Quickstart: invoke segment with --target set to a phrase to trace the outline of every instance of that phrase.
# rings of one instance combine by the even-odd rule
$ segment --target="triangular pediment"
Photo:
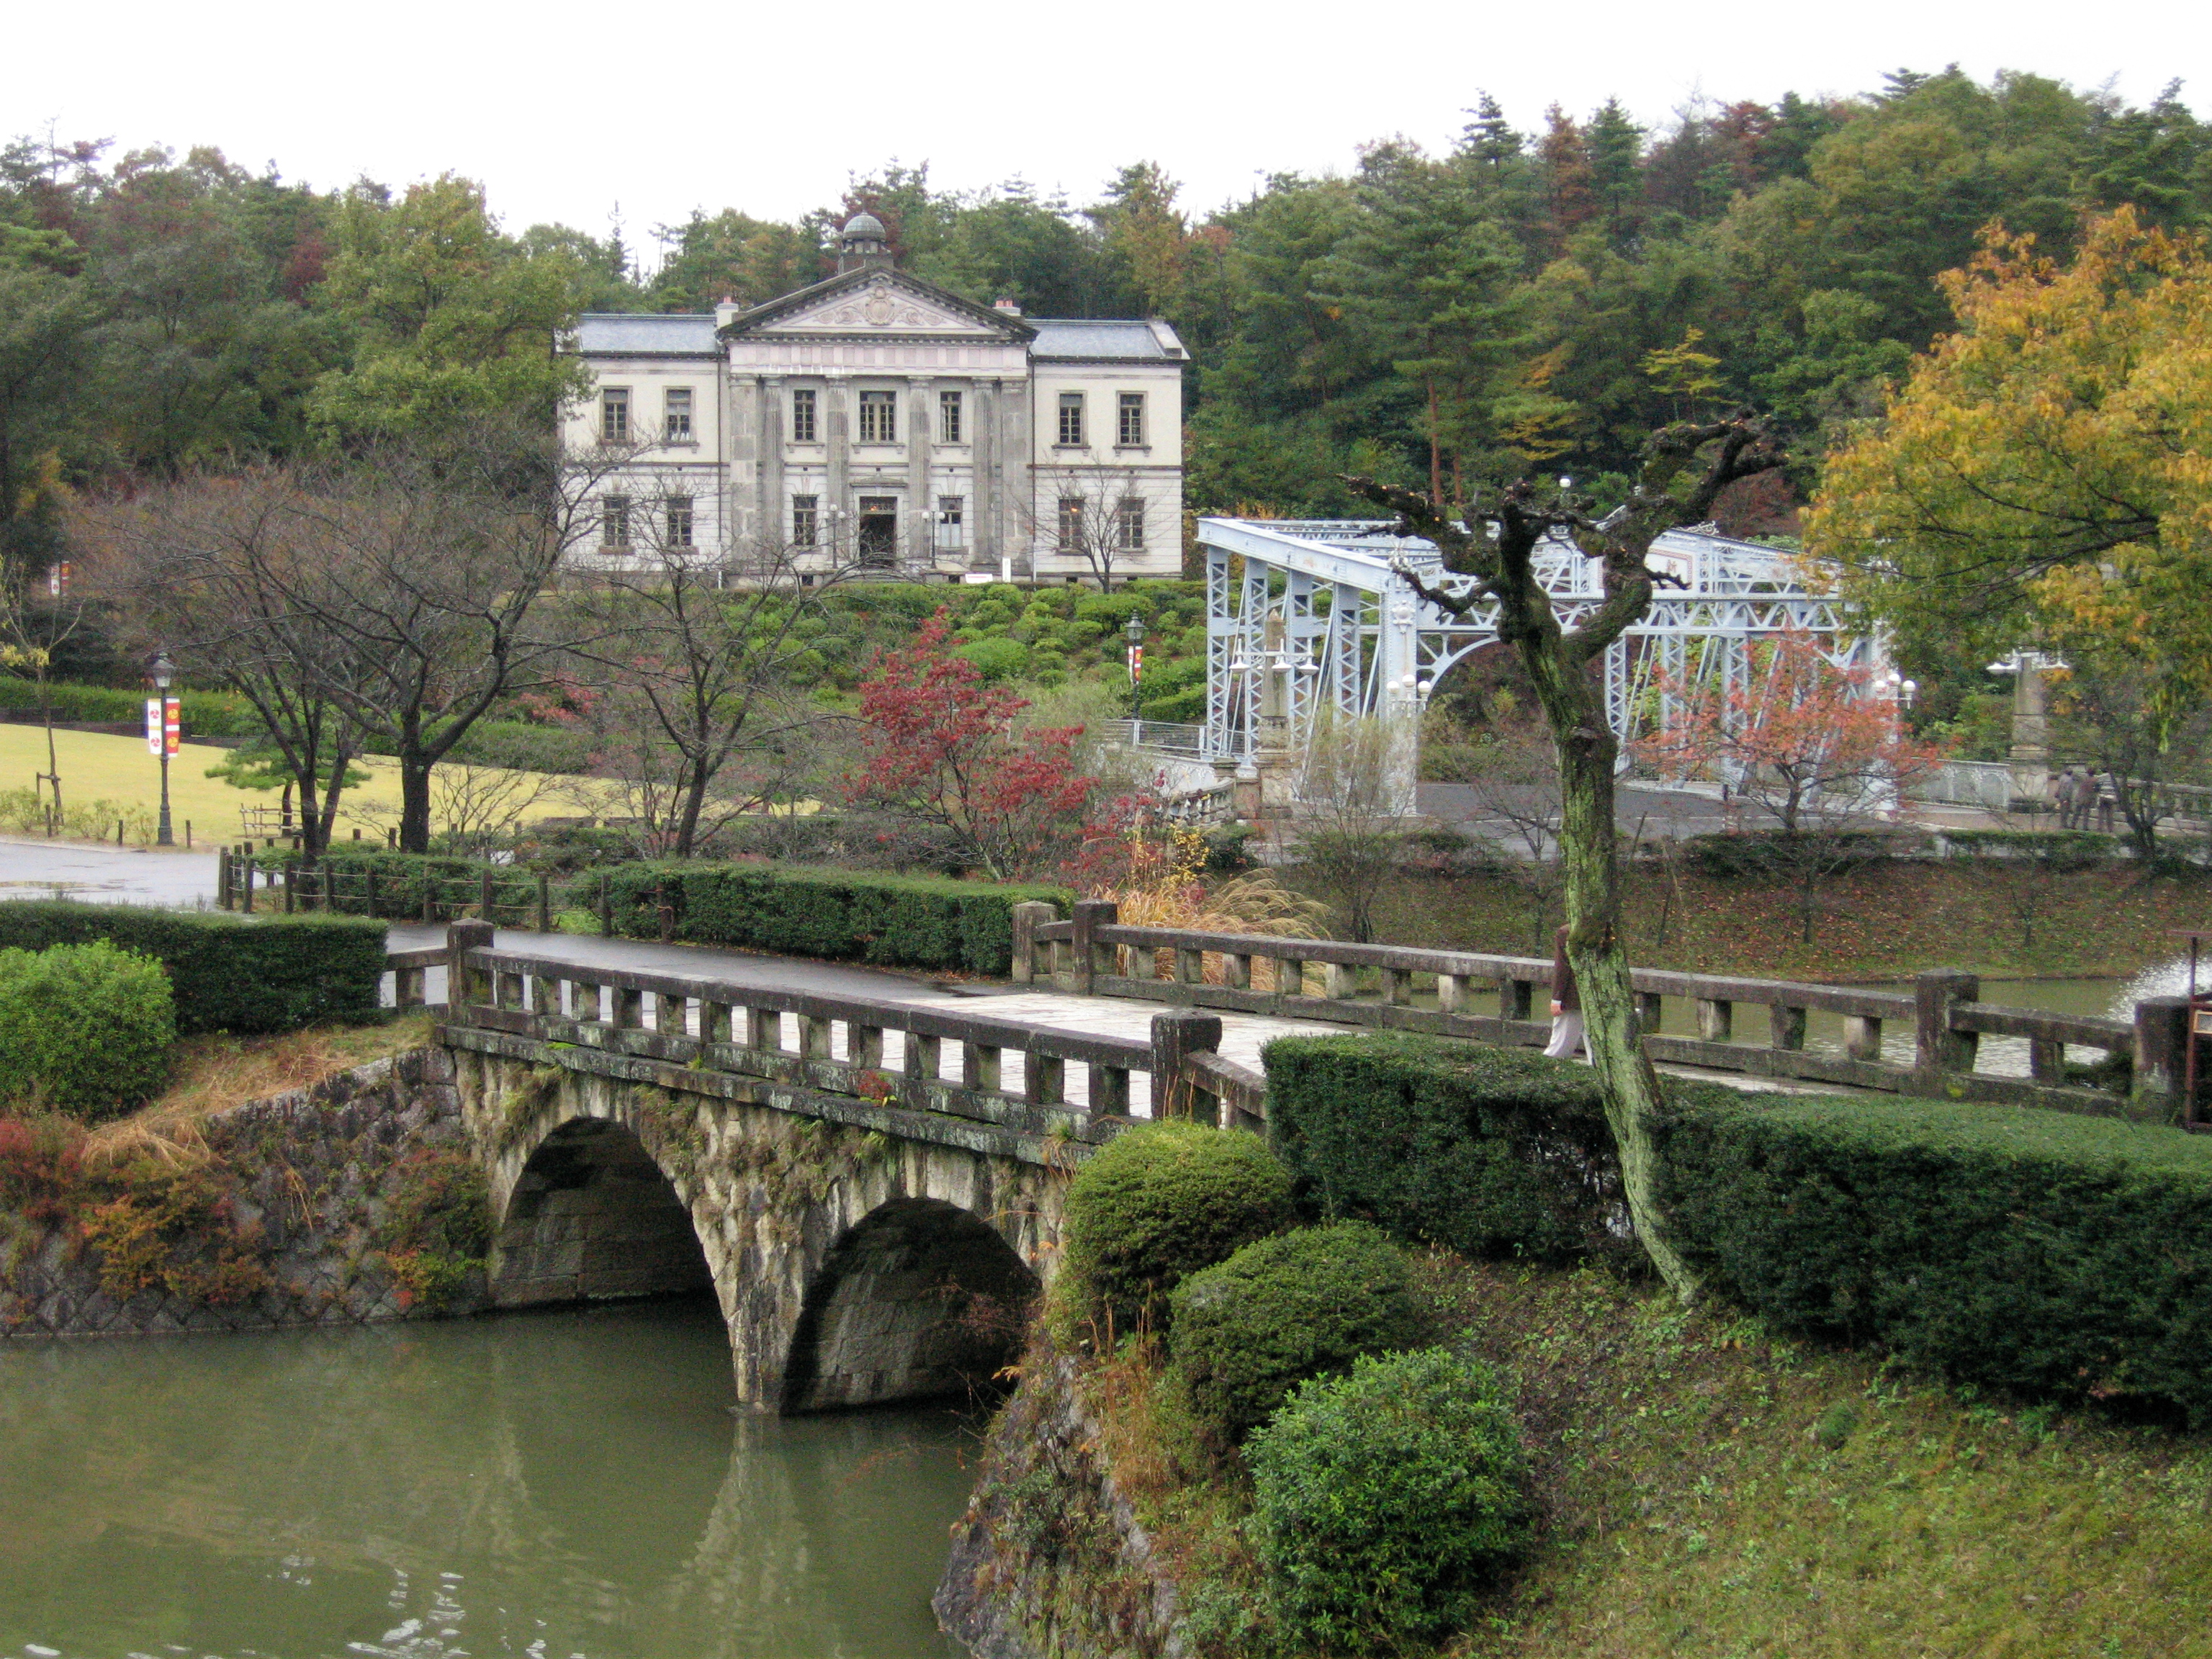
[[[724,339],[765,335],[815,337],[920,337],[1012,343],[1026,341],[1035,331],[1018,319],[976,305],[902,273],[880,269],[848,273],[742,313],[720,331]]]

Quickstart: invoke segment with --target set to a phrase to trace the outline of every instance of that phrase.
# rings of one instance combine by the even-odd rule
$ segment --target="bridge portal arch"
[[[928,1126],[945,1138],[909,1139],[813,1117],[776,1103],[781,1091],[763,1083],[759,1101],[686,1090],[683,1068],[653,1066],[654,1082],[610,1073],[602,1055],[532,1043],[527,1056],[456,1049],[456,1088],[489,1170],[497,1227],[491,1272],[494,1303],[507,1307],[713,1288],[728,1332],[738,1401],[754,1410],[804,1412],[949,1395],[1006,1362],[1005,1315],[1036,1292],[1055,1261],[1066,1170],[1012,1151],[1013,1138],[958,1119]]]
[[[1027,1307],[1040,1288],[1038,1279],[994,1227],[956,1204],[936,1199],[902,1196],[878,1206],[836,1241],[807,1289],[786,1367],[782,1409],[788,1413],[965,1395],[982,1387],[1018,1353]]]

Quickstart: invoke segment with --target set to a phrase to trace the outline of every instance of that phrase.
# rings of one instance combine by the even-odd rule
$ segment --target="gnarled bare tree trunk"
[[[1599,523],[1561,499],[1542,503],[1526,481],[1508,488],[1488,509],[1477,502],[1463,523],[1449,520],[1425,496],[1355,476],[1346,480],[1353,489],[1397,514],[1400,533],[1433,541],[1449,571],[1477,579],[1468,594],[1449,594],[1411,578],[1423,599],[1456,616],[1495,600],[1499,635],[1519,653],[1557,747],[1561,801],[1559,841],[1564,871],[1569,957],[1576,975],[1588,1037],[1620,1166],[1625,1195],[1640,1241],[1668,1285],[1686,1302],[1699,1291],[1698,1275],[1674,1248],[1659,1200],[1657,1138],[1661,1092],[1637,1026],[1630,964],[1620,932],[1621,900],[1613,805],[1617,742],[1606,719],[1600,682],[1590,670],[1603,651],[1649,610],[1656,580],[1646,562],[1650,545],[1665,530],[1708,519],[1715,497],[1730,483],[1779,465],[1781,453],[1747,413],[1721,422],[1664,428],[1648,441],[1637,485],[1626,506]],[[1603,562],[1604,598],[1596,612],[1571,634],[1563,629],[1534,568],[1541,546],[1560,534]]]

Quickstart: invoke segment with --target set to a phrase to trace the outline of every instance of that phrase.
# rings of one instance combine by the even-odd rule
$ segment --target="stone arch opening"
[[[935,1200],[901,1199],[880,1206],[840,1237],[807,1289],[785,1373],[783,1410],[796,1413],[967,1395],[981,1389],[1019,1352],[1026,1307],[1039,1288],[1037,1280],[1004,1239],[985,1222],[955,1204]]]
[[[638,1297],[711,1291],[714,1282],[688,1208],[633,1131],[619,1122],[581,1117],[552,1130],[531,1156],[511,1195],[495,1247],[492,1297],[497,1305],[517,1306]]]

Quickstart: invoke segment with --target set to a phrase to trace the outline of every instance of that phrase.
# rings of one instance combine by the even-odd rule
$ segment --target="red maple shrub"
[[[1049,871],[1081,834],[1083,814],[1097,781],[1077,770],[1073,747],[1083,727],[1017,729],[1016,718],[1028,702],[1006,689],[988,685],[976,666],[946,651],[951,629],[942,609],[927,621],[905,650],[880,653],[860,686],[863,757],[845,789],[849,803],[946,833],[955,854],[995,880],[1021,879]]]

